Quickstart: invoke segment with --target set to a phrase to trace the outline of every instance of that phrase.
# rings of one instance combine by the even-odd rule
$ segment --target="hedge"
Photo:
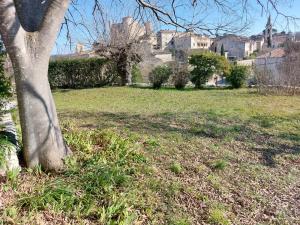
[[[106,59],[96,58],[90,58],[86,59],[67,59],[52,61],[49,64],[49,69],[48,73],[50,85],[52,89],[59,88],[66,88],[75,89],[86,88],[101,87],[107,85],[112,84],[117,77],[115,66],[110,61]]]

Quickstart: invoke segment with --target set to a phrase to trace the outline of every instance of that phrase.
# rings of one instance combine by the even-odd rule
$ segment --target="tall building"
[[[146,22],[146,23],[142,25],[137,21],[133,18],[129,16],[130,17],[125,17],[123,18],[121,23],[115,23],[111,25],[110,32],[110,44],[116,46],[120,45],[121,46],[131,43],[135,42],[139,42],[148,43],[152,49],[157,45],[157,38],[152,29],[152,25],[151,22]]]

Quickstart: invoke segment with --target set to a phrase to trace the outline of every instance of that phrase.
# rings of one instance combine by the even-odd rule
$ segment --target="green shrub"
[[[172,73],[172,69],[169,67],[165,65],[163,66],[159,66],[153,69],[149,75],[149,79],[152,84],[154,89],[158,89],[161,88],[162,84],[167,82],[169,78]]]
[[[191,71],[191,80],[195,85],[196,88],[200,88],[208,81],[210,77],[212,77],[214,73],[219,73],[223,75],[225,75],[229,72],[230,68],[230,65],[226,58],[217,54],[209,52],[205,52],[197,55],[193,55],[190,60],[190,64],[195,68]]]
[[[184,67],[174,68],[174,74],[172,80],[174,85],[176,89],[180,90],[185,88],[190,79],[190,74],[188,70],[188,68]]]
[[[113,63],[106,59],[96,58],[91,58],[87,59],[75,59],[59,60],[53,61],[49,63],[49,80],[51,88],[74,88],[72,89],[81,88],[85,88],[100,87],[111,84],[114,82],[118,75],[117,75],[115,67]]]
[[[241,88],[245,83],[247,78],[248,68],[249,67],[236,65],[232,67],[229,74],[226,78],[227,81],[231,84],[233,88]]]
[[[143,82],[143,77],[140,69],[138,65],[133,65],[132,70],[132,83],[139,83]]]

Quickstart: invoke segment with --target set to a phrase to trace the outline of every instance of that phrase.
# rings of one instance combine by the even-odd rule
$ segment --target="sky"
[[[256,4],[256,0],[248,0],[249,4],[247,8],[247,12],[241,10],[241,5],[235,4],[241,0],[228,0],[230,3],[230,9],[221,10],[211,5],[205,8],[200,4],[193,10],[180,4],[176,11],[177,17],[182,18],[179,23],[187,25],[187,21],[191,22],[201,21],[201,26],[205,28],[207,27],[213,27],[218,24],[226,24],[229,30],[235,30],[242,27],[247,23],[247,28],[237,32],[237,34],[248,36],[261,33],[264,29],[269,15],[271,15],[273,25],[279,32],[284,31],[300,31],[300,19],[296,24],[291,20],[287,23],[288,20],[273,10],[263,11],[260,6]],[[96,27],[102,31],[104,27],[101,22],[101,17],[98,17],[95,21],[92,15],[93,9],[93,1],[89,0],[78,0],[76,7],[70,6],[70,12],[72,12],[72,17],[81,25],[74,26],[70,22],[69,28],[71,40],[67,38],[66,26],[62,30],[57,39],[56,45],[51,54],[64,54],[74,52],[75,47],[78,42],[84,43],[86,46],[90,46],[92,42],[98,39],[98,33]],[[106,21],[110,23],[120,22],[122,17],[129,16],[137,17],[136,5],[135,0],[125,0],[120,3],[109,0],[101,0],[102,10]],[[300,0],[279,0],[278,8],[282,14],[300,18]],[[175,29],[174,27],[158,22],[152,17],[149,16],[149,13],[144,13],[143,20],[151,19],[154,25],[154,30],[165,29]],[[169,11],[168,4],[169,0],[160,0],[164,8]],[[195,32],[202,33],[208,33],[198,28]],[[177,0],[180,2],[189,1],[187,0]],[[225,33],[225,31],[219,31],[219,34]],[[107,31],[109,26],[107,22]],[[264,2],[268,0],[261,0]]]

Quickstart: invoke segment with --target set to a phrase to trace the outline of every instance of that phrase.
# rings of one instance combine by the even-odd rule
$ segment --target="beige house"
[[[257,41],[251,40],[250,38],[231,34],[220,37],[217,37],[212,45],[211,50],[220,53],[223,45],[225,52],[227,52],[228,58],[237,59],[242,59],[250,56],[253,52],[257,50]]]
[[[212,41],[209,37],[202,35],[196,34],[192,32],[184,32],[186,33],[181,33],[177,35],[173,38],[172,47],[178,50],[182,50],[199,49],[206,49],[206,50],[210,49],[211,43],[212,45]]]
[[[197,34],[193,32],[180,32],[172,30],[162,30],[158,32],[157,36],[158,44],[158,48],[162,50],[171,49],[181,50],[202,49],[209,49],[212,43],[212,40],[208,37],[204,35]]]

